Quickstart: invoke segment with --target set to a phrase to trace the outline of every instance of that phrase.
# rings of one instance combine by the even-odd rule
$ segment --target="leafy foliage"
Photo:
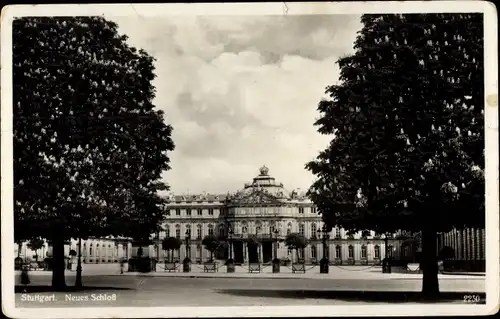
[[[329,147],[320,153],[316,160],[306,165],[319,179],[310,188],[309,194],[331,227],[337,224],[350,229],[372,229],[379,228],[383,231],[395,231],[399,229],[420,230],[429,224],[427,218],[432,218],[434,227],[443,231],[456,227],[484,225],[484,198],[483,69],[482,16],[477,14],[434,14],[410,15],[366,15],[361,19],[364,25],[355,43],[355,53],[338,61],[341,71],[341,83],[327,88],[330,99],[321,101],[318,107],[322,117],[316,122],[320,133],[334,135]]]
[[[146,238],[155,230],[161,215],[162,200],[156,192],[167,188],[159,179],[162,171],[169,170],[167,152],[175,148],[170,137],[172,128],[164,123],[164,114],[154,109],[152,102],[156,92],[150,82],[155,78],[153,60],[146,52],[130,47],[126,44],[126,37],[117,34],[117,25],[100,17],[58,18],[18,18],[13,25],[14,121],[15,238],[24,238],[31,235],[50,237],[47,229],[58,227],[58,235],[68,238],[76,234],[84,236],[122,235]]]
[[[309,244],[308,241],[305,236],[299,233],[292,233],[288,235],[287,235],[285,239],[285,244],[288,248],[289,249],[293,250],[294,249],[296,250],[305,248]]]
[[[247,238],[245,240],[248,246],[256,247],[257,246],[261,243],[261,239],[257,236],[252,234],[249,234]]]
[[[35,259],[37,262],[38,258],[38,250],[44,247],[45,243],[46,242],[42,239],[38,238],[33,238],[35,239],[31,239],[26,246],[35,252]]]
[[[176,237],[168,237],[163,239],[161,244],[162,246],[162,250],[171,251],[177,250],[181,248],[182,243],[180,239]]]
[[[164,202],[157,192],[168,188],[160,179],[162,172],[170,168],[167,153],[175,148],[170,136],[173,128],[165,123],[163,112],[156,110],[152,102],[155,96],[155,89],[150,82],[155,78],[153,60],[144,50],[138,50],[126,44],[127,37],[118,34],[116,24],[99,17],[27,17],[13,21],[13,76],[14,190],[15,240],[40,236],[54,241],[54,269],[63,277],[63,241],[72,237],[105,236],[112,235],[148,239],[151,233],[157,231]]]
[[[219,248],[221,244],[217,236],[213,235],[208,235],[204,237],[202,241],[202,245],[209,251],[213,254]]]
[[[338,62],[341,72],[340,83],[328,87],[326,91],[330,98],[319,103],[318,110],[322,115],[316,123],[319,133],[333,135],[330,145],[305,167],[318,177],[308,193],[330,228],[336,225],[353,230],[373,229],[379,233],[392,232],[399,230],[422,231],[423,253],[428,260],[424,270],[424,291],[429,272],[435,274],[432,291],[437,291],[437,267],[434,262],[436,232],[465,227],[480,227],[484,225],[484,125],[483,14],[392,14],[388,15],[364,15],[361,20],[364,26],[358,34],[354,47],[354,54],[341,58]]]

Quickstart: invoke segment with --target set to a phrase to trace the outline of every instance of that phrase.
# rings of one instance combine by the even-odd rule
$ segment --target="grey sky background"
[[[357,31],[361,28],[359,16],[345,15],[315,16],[195,16],[146,18],[136,17],[108,17],[119,25],[119,32],[129,36],[129,44],[143,49],[156,58],[156,106],[166,112],[166,121],[174,127],[173,138],[176,148],[170,155],[172,169],[163,175],[173,193],[224,193],[236,191],[258,174],[258,169],[265,164],[272,175],[288,189],[307,189],[315,177],[303,168],[307,162],[315,158],[319,151],[325,148],[330,138],[321,136],[312,124],[319,115],[316,109],[327,85],[335,84],[339,75],[336,59],[351,52]]]

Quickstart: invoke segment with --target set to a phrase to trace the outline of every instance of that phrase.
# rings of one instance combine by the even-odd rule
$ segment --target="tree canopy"
[[[30,17],[13,20],[13,85],[14,189],[15,239],[24,239],[40,236],[51,240],[54,245],[54,258],[61,258],[62,241],[72,237],[103,236],[113,235],[148,239],[151,233],[157,231],[164,202],[157,192],[168,188],[161,180],[161,173],[170,168],[168,153],[174,149],[171,133],[172,127],[166,124],[164,113],[156,109],[153,100],[155,96],[154,79],[154,59],[144,51],[131,47],[126,43],[127,37],[118,33],[116,24],[101,17]],[[55,262],[54,271],[62,264]]]
[[[336,225],[355,230],[373,229],[380,233],[400,230],[423,231],[423,245],[432,248],[436,231],[449,231],[453,228],[484,226],[485,214],[484,197],[484,127],[483,14],[466,14],[408,14],[364,15],[361,20],[363,27],[358,33],[354,46],[354,53],[339,59],[340,82],[325,89],[330,98],[320,102],[318,108],[321,115],[316,123],[319,133],[333,136],[330,145],[305,167],[317,177],[308,193],[330,228]]]
[[[162,250],[166,250],[168,251],[172,250],[176,250],[180,248],[182,244],[182,242],[179,238],[175,237],[168,237],[163,239],[161,244],[162,246]]]
[[[296,250],[305,248],[309,244],[308,241],[305,236],[299,233],[292,233],[288,235],[287,235],[285,239],[285,245],[290,249],[294,249]]]

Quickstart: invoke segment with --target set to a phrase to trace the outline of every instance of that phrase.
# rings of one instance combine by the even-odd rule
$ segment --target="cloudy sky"
[[[356,33],[360,28],[359,17],[343,15],[331,16],[290,16],[218,16],[142,18],[138,17],[108,17],[119,25],[119,32],[128,35],[130,44],[143,49],[156,58],[157,88],[156,106],[166,112],[166,119],[174,128],[172,137],[176,145],[175,151],[170,154],[172,169],[163,175],[173,193],[225,193],[238,190],[258,174],[258,168],[265,164],[272,175],[288,189],[307,189],[314,178],[303,166],[328,144],[328,137],[320,136],[313,124],[318,115],[317,104],[324,95],[325,87],[337,82],[339,71],[335,61],[340,57],[351,52]]]

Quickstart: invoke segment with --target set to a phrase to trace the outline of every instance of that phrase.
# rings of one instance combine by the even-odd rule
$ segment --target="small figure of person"
[[[21,271],[21,283],[24,287],[24,292],[26,292],[26,286],[30,284],[30,279],[28,273],[28,267],[25,265],[23,265]]]
[[[123,257],[120,261],[120,274],[123,274],[124,268],[125,259],[124,261]]]

